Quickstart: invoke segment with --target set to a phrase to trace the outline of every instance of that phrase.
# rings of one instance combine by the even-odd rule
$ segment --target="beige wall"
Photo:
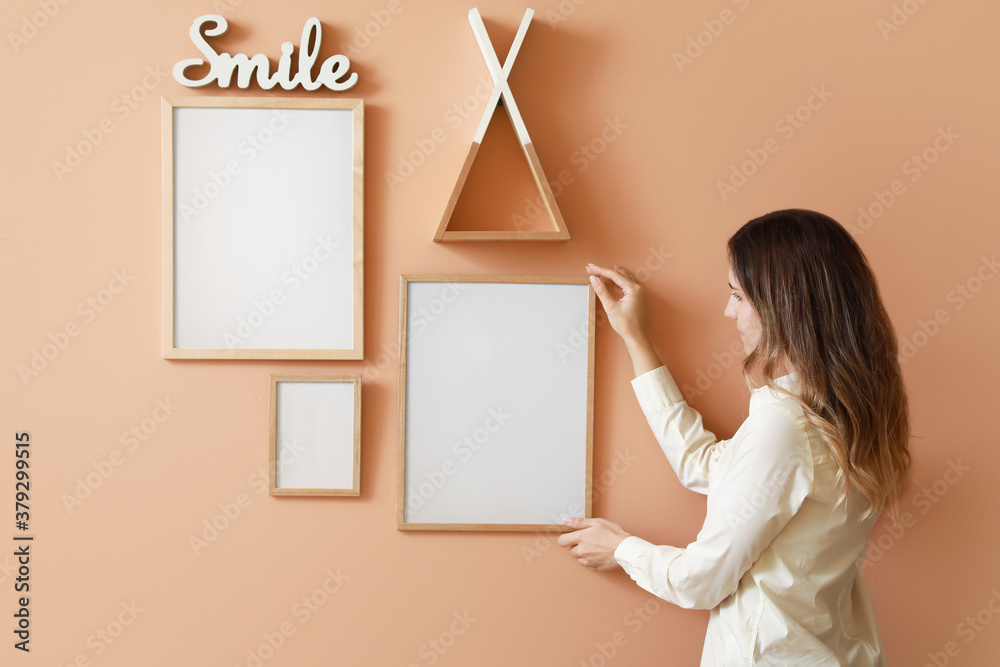
[[[878,526],[866,571],[891,665],[988,665],[1000,650],[1000,585],[996,436],[998,189],[997,4],[992,2],[767,2],[752,0],[670,3],[542,0],[511,76],[511,87],[551,180],[566,172],[558,200],[573,237],[565,244],[434,244],[431,239],[482,111],[474,93],[487,72],[466,18],[468,1],[232,2],[227,50],[276,58],[281,41],[297,41],[306,18],[324,22],[323,57],[348,49],[361,82],[348,95],[366,99],[366,359],[362,362],[168,362],[161,359],[160,95],[261,95],[261,91],[187,90],[165,75],[177,61],[197,55],[186,33],[193,18],[224,6],[225,0],[158,2],[9,0],[3,4],[3,216],[0,220],[3,332],[0,373],[5,521],[0,576],[4,664],[254,665],[262,645],[265,665],[691,665],[698,660],[707,616],[658,603],[622,574],[593,574],[579,567],[545,535],[414,533],[396,531],[397,375],[391,351],[397,340],[398,276],[402,273],[581,274],[586,261],[629,265],[648,283],[652,325],[662,354],[717,433],[730,435],[747,413],[732,323],[721,317],[727,294],[724,241],[746,219],[776,208],[814,207],[853,227],[873,266],[906,353],[904,372],[912,403],[914,479],[902,502],[908,521],[901,532]],[[268,375],[273,372],[365,372],[361,496],[357,499],[276,499],[261,484],[266,459]],[[694,537],[704,515],[704,499],[681,489],[650,435],[629,388],[630,365],[621,344],[606,325],[598,330],[595,405],[595,511],[650,539],[682,546]],[[504,124],[492,128],[459,210],[462,226],[502,226],[527,209],[528,174]],[[32,653],[13,650],[13,435],[32,432]],[[523,11],[521,5],[485,0],[479,6],[503,58]],[[17,371],[67,326],[77,332],[36,377]],[[97,131],[101,139],[71,172],[57,175],[52,164]],[[399,183],[390,176],[433,136],[436,149]],[[718,185],[755,154],[763,164],[729,193]],[[227,511],[239,516],[200,550],[190,542]],[[68,509],[66,499],[99,468],[110,473],[89,496]],[[138,443],[122,436],[134,427],[149,433]],[[859,207],[877,215],[859,222]]]

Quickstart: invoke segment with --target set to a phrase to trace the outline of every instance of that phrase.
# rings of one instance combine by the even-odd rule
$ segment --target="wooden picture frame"
[[[237,97],[179,97],[162,99],[163,223],[163,357],[169,359],[363,359],[363,101],[359,99],[305,99]]]
[[[271,374],[270,379],[269,437],[269,493],[273,496],[359,496],[360,489],[361,375],[277,375]]]
[[[402,275],[400,285],[399,436],[397,527],[404,530],[563,531],[565,515],[592,516],[592,469],[595,295],[586,277],[429,275]]]

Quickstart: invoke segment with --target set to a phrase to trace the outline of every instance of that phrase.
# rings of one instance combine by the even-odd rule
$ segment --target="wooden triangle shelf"
[[[469,11],[469,20],[494,82],[494,88],[454,188],[434,237],[435,242],[460,241],[559,241],[568,240],[570,236],[550,186],[507,82],[508,77],[534,13],[532,9],[527,9],[502,68],[490,40],[478,9],[474,8]],[[451,218],[494,113],[501,100],[527,162],[552,227],[552,230],[510,231],[448,231]]]

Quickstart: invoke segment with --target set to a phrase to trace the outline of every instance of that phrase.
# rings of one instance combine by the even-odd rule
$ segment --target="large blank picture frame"
[[[269,454],[269,493],[276,496],[304,495],[309,496],[358,496],[360,492],[360,443],[361,375],[270,375]]]
[[[363,359],[363,102],[358,99],[306,99],[219,97],[162,98],[163,214],[163,358],[172,359]]]
[[[586,278],[435,275],[402,275],[400,291],[399,449],[397,527],[404,530],[563,531],[565,515],[592,516],[592,442],[595,297]]]

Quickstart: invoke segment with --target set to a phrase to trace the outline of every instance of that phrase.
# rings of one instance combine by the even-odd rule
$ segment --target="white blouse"
[[[684,487],[708,495],[706,520],[695,541],[684,548],[654,545],[635,536],[625,539],[614,553],[617,561],[642,588],[683,608],[712,609],[701,662],[702,667],[757,665],[848,665],[860,667],[886,665],[873,607],[858,568],[876,519],[858,520],[864,506],[859,492],[852,490],[845,503],[838,505],[837,464],[827,443],[805,417],[797,400],[764,387],[752,391],[749,416],[731,440],[719,440],[703,427],[701,415],[687,404],[664,366],[633,379],[633,387],[648,423]],[[777,386],[798,393],[797,375],[793,373],[776,379]]]

